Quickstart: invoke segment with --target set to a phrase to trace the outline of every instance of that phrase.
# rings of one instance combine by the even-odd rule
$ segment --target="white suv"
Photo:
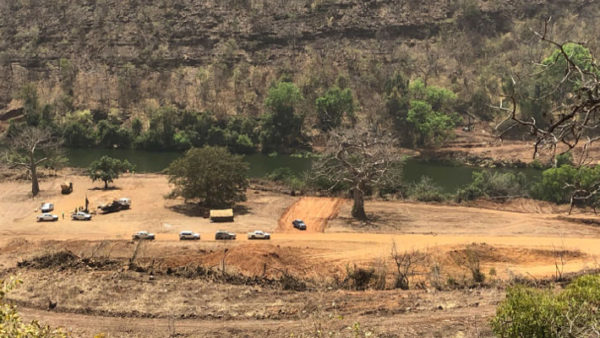
[[[200,240],[200,235],[191,231],[181,231],[179,235],[179,239],[182,240]]]

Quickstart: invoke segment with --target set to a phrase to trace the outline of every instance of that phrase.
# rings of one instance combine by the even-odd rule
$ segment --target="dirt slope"
[[[337,198],[313,197],[303,197],[288,208],[279,220],[278,232],[298,231],[292,226],[292,221],[296,219],[303,219],[307,226],[306,232],[324,232],[329,220],[333,219],[337,216],[341,205],[345,203],[345,199]]]

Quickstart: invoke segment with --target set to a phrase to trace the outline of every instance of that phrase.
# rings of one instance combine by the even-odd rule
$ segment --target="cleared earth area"
[[[41,195],[33,200],[27,194],[30,187],[26,181],[0,182],[0,266],[3,277],[18,275],[25,283],[8,297],[18,304],[27,318],[39,318],[44,323],[64,327],[78,337],[104,333],[111,337],[184,336],[315,336],[319,331],[341,336],[370,332],[376,336],[487,336],[491,334],[487,323],[497,304],[504,296],[503,283],[516,278],[550,279],[560,275],[598,268],[597,259],[600,254],[600,219],[590,212],[567,216],[564,208],[526,200],[500,204],[482,201],[471,206],[441,205],[395,201],[367,201],[366,208],[373,218],[368,224],[350,219],[351,202],[339,198],[296,197],[268,191],[249,189],[247,202],[236,208],[235,223],[211,223],[195,205],[163,198],[170,190],[165,175],[128,175],[116,181],[116,188],[104,191],[84,177],[66,173],[43,180]],[[70,221],[70,213],[85,202],[87,196],[91,208],[116,198],[129,197],[133,202],[130,210],[104,215],[96,214],[90,222]],[[396,267],[391,255],[393,245],[399,253],[418,253],[427,258],[414,270],[409,291],[394,288]],[[58,222],[38,223],[34,220],[43,201],[54,202]],[[132,233],[140,230],[155,232],[157,240],[139,244],[130,240]],[[471,280],[471,257],[477,257],[477,266],[487,277],[484,283],[475,285]],[[271,241],[248,241],[245,232],[263,230],[273,233]],[[220,229],[237,232],[237,241],[214,241],[214,232]],[[181,242],[177,235],[183,229],[200,233],[201,241]],[[74,192],[69,195],[60,195],[60,183],[68,179],[74,182]],[[298,218],[307,222],[307,232],[294,229],[290,221]],[[362,268],[373,276],[364,286],[356,277]]]

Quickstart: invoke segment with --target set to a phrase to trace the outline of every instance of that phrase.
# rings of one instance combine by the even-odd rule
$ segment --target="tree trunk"
[[[359,219],[360,220],[366,220],[367,218],[364,208],[364,194],[363,190],[357,187],[353,189],[353,199],[354,201],[351,215],[355,218]]]
[[[106,180],[103,182],[105,183],[104,190],[107,190],[108,188],[108,181]]]
[[[32,195],[35,196],[39,193],[40,190],[39,185],[36,165],[33,158],[32,157],[30,164],[30,168],[32,183]]]

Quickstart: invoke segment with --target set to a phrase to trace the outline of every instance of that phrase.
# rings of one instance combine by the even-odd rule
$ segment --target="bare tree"
[[[63,164],[65,160],[60,148],[61,140],[53,136],[49,130],[37,127],[25,127],[19,134],[11,138],[8,143],[8,149],[4,155],[4,162],[11,167],[24,169],[30,174],[32,183],[32,195],[35,196],[40,192],[37,168],[43,164],[47,166],[56,168],[59,165]]]
[[[398,180],[402,162],[402,156],[394,145],[395,141],[390,135],[383,133],[375,128],[357,125],[354,129],[338,129],[331,132],[326,149],[321,160],[317,161],[313,168],[313,179],[322,179],[331,182],[329,190],[341,187],[348,186],[353,196],[352,216],[361,220],[367,219],[364,207],[364,197],[368,190],[391,180]]]
[[[391,255],[397,269],[396,283],[396,287],[405,290],[409,289],[410,278],[416,275],[426,262],[427,260],[427,255],[416,250],[410,251],[399,252],[394,241],[392,246]]]
[[[540,64],[543,72],[555,66],[564,65],[564,73],[561,79],[552,85],[551,90],[541,94],[540,100],[549,100],[551,96],[563,88],[567,87],[572,89],[567,103],[561,102],[545,113],[546,121],[540,121],[532,117],[525,119],[519,116],[517,109],[519,103],[514,89],[518,81],[512,77],[513,92],[507,95],[512,104],[511,108],[500,108],[510,112],[506,119],[514,121],[519,125],[525,126],[535,138],[533,157],[535,158],[542,149],[549,149],[554,157],[559,144],[566,148],[565,152],[571,151],[581,143],[584,143],[579,161],[580,166],[586,159],[589,148],[592,144],[600,139],[598,135],[600,131],[600,68],[593,59],[585,60],[585,66],[581,65],[573,54],[566,48],[568,44],[554,41],[548,35],[550,19],[545,21],[543,33],[534,32],[541,40],[555,46],[559,53],[553,64]]]

